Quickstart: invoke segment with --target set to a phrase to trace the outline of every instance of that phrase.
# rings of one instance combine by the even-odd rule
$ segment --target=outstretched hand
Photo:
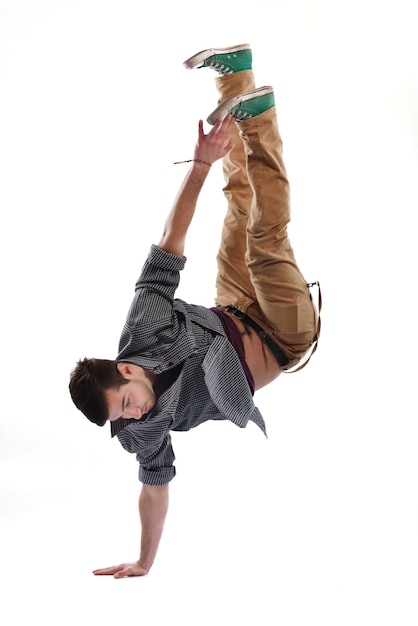
[[[194,153],[194,159],[204,161],[209,163],[213,163],[217,160],[224,157],[232,148],[234,144],[228,135],[230,126],[234,119],[231,115],[227,115],[224,119],[219,119],[211,129],[208,134],[205,134],[203,128],[203,121],[199,119],[198,134],[198,139]]]
[[[126,563],[106,568],[98,569],[94,570],[93,574],[100,576],[105,575],[113,575],[115,579],[127,577],[143,576],[147,574],[148,570],[141,566],[139,562],[137,561],[132,563]]]

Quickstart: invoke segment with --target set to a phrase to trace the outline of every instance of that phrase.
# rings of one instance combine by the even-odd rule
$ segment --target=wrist
[[[192,158],[194,159],[184,160],[186,161],[180,161],[174,162],[174,164],[191,163],[195,163],[204,165],[208,167],[211,167],[212,165],[213,164],[208,161],[196,158]]]
[[[138,567],[142,572],[144,575],[148,574],[152,566],[152,563],[148,564],[141,560],[139,560],[137,561]]]
[[[212,168],[212,163],[208,162],[210,161],[195,158],[192,160],[195,164],[200,165],[198,164],[203,165],[210,168],[211,166]]]

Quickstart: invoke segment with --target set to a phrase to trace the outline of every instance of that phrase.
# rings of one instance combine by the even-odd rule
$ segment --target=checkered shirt
[[[254,405],[250,388],[236,351],[226,336],[221,323],[216,314],[208,308],[190,304],[174,297],[180,278],[180,272],[185,266],[186,258],[170,254],[153,245],[134,289],[135,293],[120,340],[117,360],[130,362],[159,374],[183,363],[180,373],[172,385],[160,396],[154,409],[138,421],[121,419],[111,423],[111,435],[116,436],[127,451],[135,454],[139,464],[139,480],[145,484],[156,485],[166,484],[175,476],[174,455],[169,431],[187,431],[209,420],[229,420],[240,427],[245,427],[251,419],[266,434],[265,423],[259,411]]]

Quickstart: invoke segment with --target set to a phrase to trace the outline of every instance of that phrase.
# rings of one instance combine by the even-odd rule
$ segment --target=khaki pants
[[[226,183],[224,190],[228,205],[218,256],[217,293],[216,303],[221,306],[234,306],[252,318],[285,351],[293,367],[310,348],[316,339],[318,323],[318,314],[313,304],[309,288],[297,265],[287,234],[287,225],[290,219],[289,185],[282,157],[282,143],[279,133],[276,116],[276,108],[274,107],[255,117],[232,125],[231,136],[235,146],[223,160],[223,170]],[[219,103],[235,95],[256,89],[252,69],[216,78],[216,83],[220,94]]]

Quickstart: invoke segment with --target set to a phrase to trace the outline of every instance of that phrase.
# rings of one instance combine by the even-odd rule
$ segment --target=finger
[[[218,118],[215,123],[213,127],[213,131],[215,135],[216,134],[219,133],[222,129],[223,123],[225,118]]]
[[[93,571],[94,576],[95,575],[112,575],[114,574],[119,570],[123,568],[122,564],[117,566],[114,566],[106,568],[97,569]]]
[[[234,146],[234,142],[230,139],[228,139],[224,147],[224,154],[227,154]]]
[[[219,136],[222,137],[226,136],[229,132],[229,128],[234,118],[230,115],[229,114],[224,117],[219,119],[218,119],[214,126],[214,133]]]
[[[228,113],[224,117],[219,120],[221,129],[226,132],[229,128],[230,125],[234,119],[233,116]]]

